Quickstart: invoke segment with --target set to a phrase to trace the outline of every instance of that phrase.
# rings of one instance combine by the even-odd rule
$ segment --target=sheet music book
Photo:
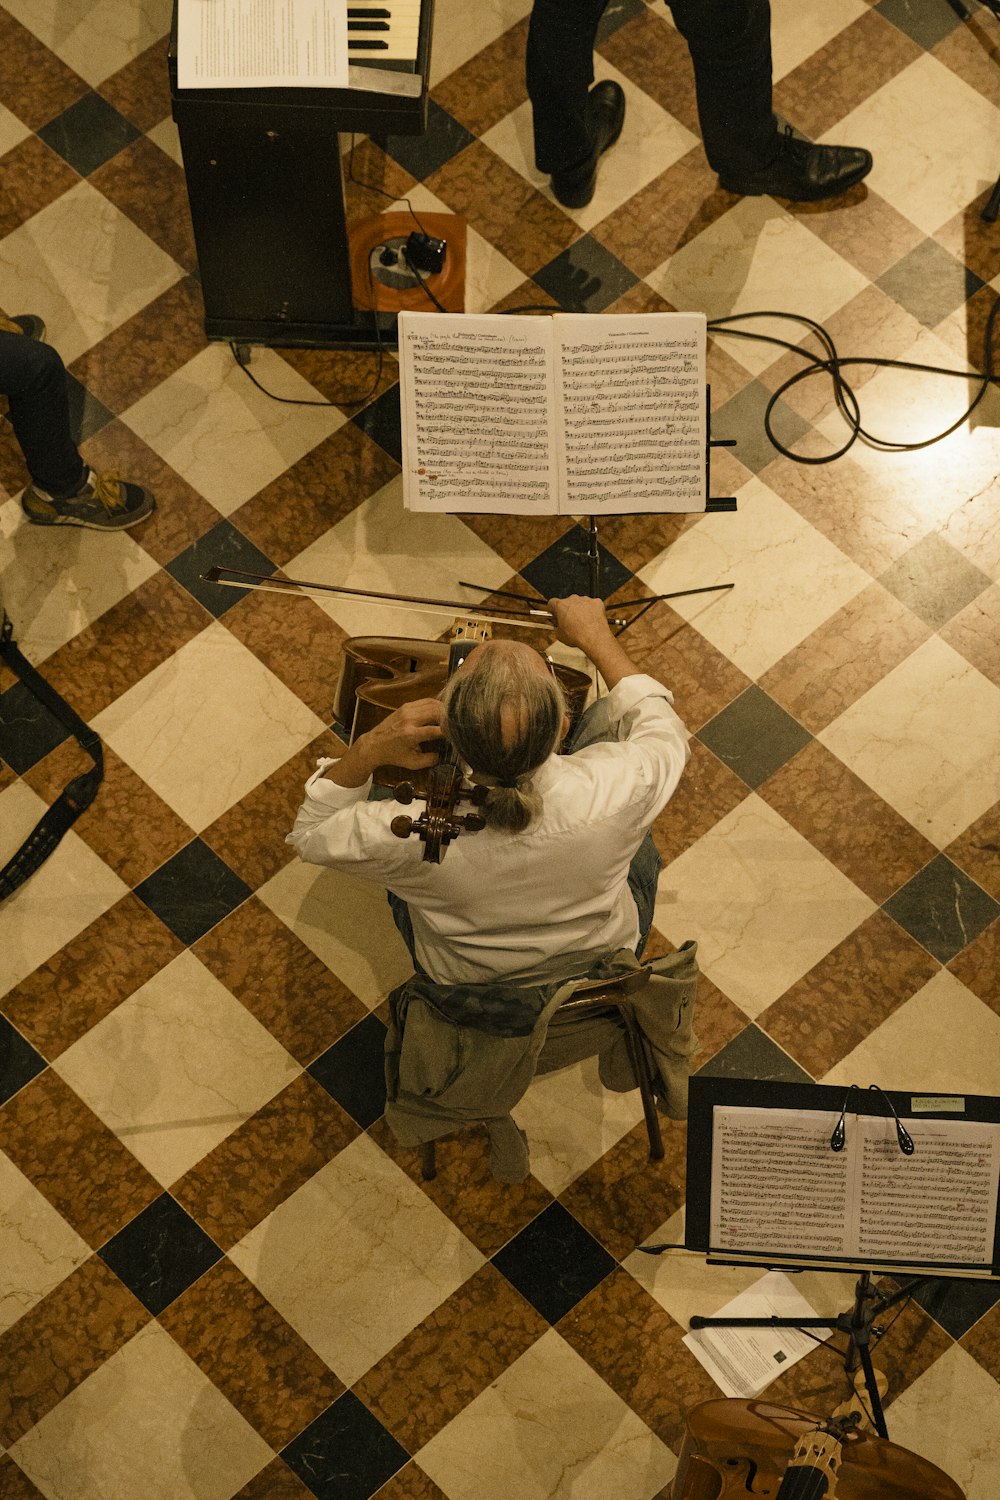
[[[348,85],[347,0],[178,0],[178,88],[296,87],[344,87]]]
[[[1000,1124],[984,1121],[906,1118],[905,1127],[915,1144],[912,1156],[902,1154],[892,1117],[847,1113],[845,1147],[838,1153],[831,1150],[831,1137],[840,1116],[837,1111],[716,1105],[713,1112],[708,1254],[759,1262],[764,1249],[771,1260],[912,1268],[969,1267],[965,1275],[987,1274],[994,1258],[1000,1169]]]
[[[398,317],[405,506],[414,511],[595,515],[624,513],[704,511],[706,502],[706,318],[700,313],[632,315],[558,314],[554,316],[463,315],[403,312]]]

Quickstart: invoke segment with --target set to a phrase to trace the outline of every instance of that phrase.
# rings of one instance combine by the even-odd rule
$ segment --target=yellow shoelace
[[[125,503],[124,491],[120,479],[116,474],[111,472],[95,475],[93,486],[94,495],[107,511],[111,512],[124,507]]]

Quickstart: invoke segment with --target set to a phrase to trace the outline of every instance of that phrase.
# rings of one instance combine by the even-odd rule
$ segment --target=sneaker
[[[140,486],[120,480],[113,473],[99,474],[90,469],[77,492],[67,497],[53,497],[32,482],[22,494],[22,508],[29,521],[41,525],[74,525],[96,530],[116,530],[129,528],[146,519],[154,510],[154,498]]]
[[[551,183],[554,196],[564,206],[575,209],[583,208],[592,200],[596,185],[598,159],[620,136],[625,116],[625,98],[622,88],[614,81],[606,80],[595,84],[588,95],[588,110],[591,120],[595,144],[587,158],[571,170],[552,174]]]
[[[871,153],[862,148],[817,145],[794,135],[791,127],[786,125],[779,139],[777,154],[772,162],[760,170],[735,176],[720,173],[719,182],[723,190],[740,195],[768,194],[794,201],[817,201],[841,195],[866,177],[874,165]]]
[[[0,328],[9,332],[23,334],[34,341],[43,341],[46,333],[46,326],[42,318],[36,315],[27,314],[8,316],[0,314]]]

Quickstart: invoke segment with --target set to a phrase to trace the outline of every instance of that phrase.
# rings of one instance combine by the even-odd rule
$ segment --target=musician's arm
[[[396,765],[415,770],[427,768],[435,764],[439,757],[437,747],[428,751],[427,747],[444,738],[441,726],[443,714],[440,702],[436,699],[423,699],[402,706],[368,732],[358,737],[339,759],[332,762],[327,772],[327,779],[344,788],[366,788],[376,768],[381,765]]]

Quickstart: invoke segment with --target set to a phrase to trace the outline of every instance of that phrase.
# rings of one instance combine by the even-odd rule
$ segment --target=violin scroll
[[[486,826],[484,817],[477,813],[458,814],[454,810],[461,801],[469,801],[476,807],[483,806],[489,792],[485,786],[467,784],[463,779],[457,767],[443,761],[427,773],[426,806],[418,818],[400,815],[391,820],[390,829],[395,836],[404,839],[416,833],[424,844],[424,858],[425,862],[440,863],[445,850],[462,831],[479,832]],[[417,793],[412,783],[398,783],[394,790],[394,799],[407,805]]]

